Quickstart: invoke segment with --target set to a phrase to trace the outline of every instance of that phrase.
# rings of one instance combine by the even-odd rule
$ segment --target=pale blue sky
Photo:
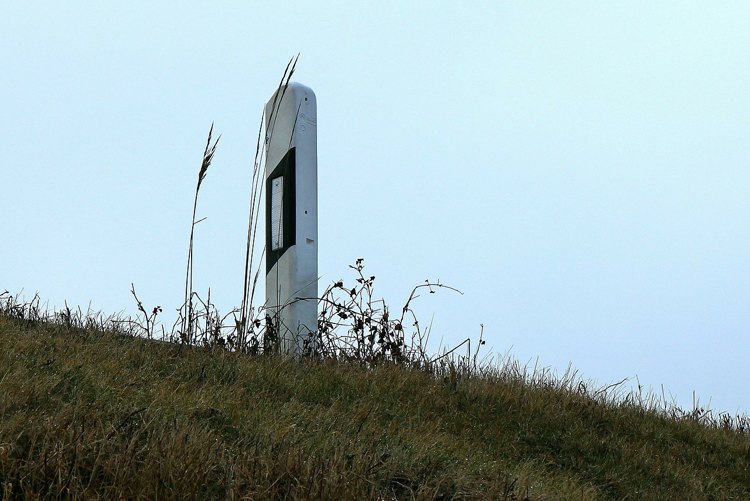
[[[209,287],[222,312],[240,304],[250,172],[260,114],[291,55],[302,52],[295,79],[313,88],[318,98],[320,270],[323,285],[350,276],[347,266],[362,256],[381,296],[399,308],[413,285],[435,278],[466,293],[429,295],[415,305],[424,324],[434,315],[433,337],[452,345],[484,328],[486,340],[496,351],[564,371],[570,361],[584,376],[604,384],[632,376],[690,408],[693,393],[719,411],[750,411],[750,201],[750,4],[734,2],[517,2],[386,2],[373,7],[354,2],[270,2],[257,7],[241,2],[28,2],[3,4],[0,22],[0,143],[4,147],[0,175],[0,289],[41,295],[51,306],[89,304],[108,313],[136,311],[129,290],[133,281],[146,306],[163,305],[169,326],[181,301],[194,185],[208,127],[223,135],[199,200],[198,214],[209,218],[196,229],[195,281],[198,292]]]

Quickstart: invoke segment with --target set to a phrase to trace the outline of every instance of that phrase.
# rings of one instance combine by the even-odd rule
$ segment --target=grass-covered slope
[[[242,499],[750,499],[750,436],[731,427],[662,415],[636,404],[599,397],[581,384],[558,384],[542,378],[535,381],[508,367],[473,377],[446,370],[440,374],[390,365],[367,369],[354,364],[284,360],[272,357],[252,357],[215,350],[186,348],[56,323],[36,322],[0,315],[0,498],[5,499],[46,497],[156,499],[222,498]]]

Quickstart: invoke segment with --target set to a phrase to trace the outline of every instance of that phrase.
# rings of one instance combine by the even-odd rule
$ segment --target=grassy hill
[[[750,499],[750,436],[743,420],[709,419],[700,412],[685,413],[673,408],[658,409],[634,395],[617,397],[612,391],[599,391],[571,377],[555,379],[545,372],[530,374],[515,363],[471,373],[446,364],[432,370],[385,364],[365,369],[361,364],[326,361],[294,361],[276,357],[240,355],[219,349],[181,347],[70,324],[63,316],[55,322],[34,320],[3,312],[0,321],[0,498],[12,499],[45,497],[155,499],[572,499]]]

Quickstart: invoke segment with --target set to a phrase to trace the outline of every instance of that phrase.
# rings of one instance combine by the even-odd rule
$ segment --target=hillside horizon
[[[473,364],[463,356],[428,365],[413,362],[291,359],[269,354],[251,355],[230,351],[217,344],[201,347],[153,342],[123,330],[102,329],[102,319],[81,317],[69,311],[51,318],[26,305],[4,301],[0,310],[0,349],[5,361],[0,383],[0,484],[3,498],[64,497],[319,499],[734,499],[750,496],[750,432],[746,418],[695,408],[691,413],[669,406],[650,395],[618,393],[616,385],[599,389],[577,378],[574,370],[558,378],[546,370],[531,370],[509,359],[492,367]]]

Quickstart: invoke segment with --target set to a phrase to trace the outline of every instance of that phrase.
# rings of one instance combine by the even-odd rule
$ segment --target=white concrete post
[[[318,262],[317,245],[317,152],[316,98],[311,88],[293,82],[278,90],[266,104],[265,113],[266,141],[265,191],[266,197],[266,307],[277,335],[279,351],[291,355],[300,355],[306,342],[317,329]]]

